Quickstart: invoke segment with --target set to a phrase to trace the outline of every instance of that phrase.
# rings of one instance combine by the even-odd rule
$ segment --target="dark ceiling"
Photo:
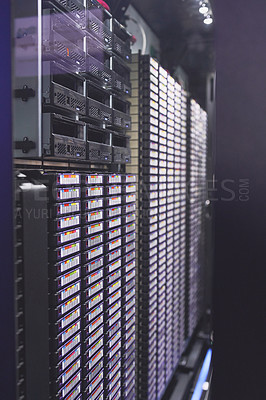
[[[158,36],[161,41],[161,62],[163,66],[173,74],[177,66],[181,66],[188,76],[189,80],[189,88],[193,96],[204,106],[205,100],[205,91],[206,75],[214,70],[214,24],[208,26],[203,23],[203,18],[199,11],[199,0],[132,0],[131,3],[139,12]]]
[[[214,46],[213,39],[215,22],[208,26],[203,23],[203,16],[198,12],[200,0],[115,0],[111,1],[115,8],[119,5],[120,9],[130,4],[135,7],[161,41],[161,55],[160,60],[162,65],[173,74],[177,66],[181,66],[187,75],[189,83],[189,89],[192,95],[204,106],[205,100],[206,74],[214,71]],[[211,0],[212,7],[213,9],[213,0]]]

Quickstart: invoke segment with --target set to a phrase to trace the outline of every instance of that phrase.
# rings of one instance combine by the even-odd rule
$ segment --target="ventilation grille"
[[[66,155],[67,153],[67,148],[66,144],[60,143],[57,146],[57,154],[60,155]]]
[[[118,126],[121,126],[122,128],[123,124],[123,119],[121,117],[115,116],[114,119],[114,124]]]
[[[53,154],[55,156],[67,158],[82,159],[86,159],[86,146],[85,142],[80,144],[74,141],[72,143],[68,138],[60,137],[56,137],[55,139],[54,137]]]
[[[59,3],[66,8],[67,8],[67,0],[57,0],[58,2]]]
[[[87,59],[87,72],[94,76],[95,77],[100,78],[101,71],[102,71],[104,66],[102,63],[91,56],[88,56]]]
[[[77,93],[75,93],[68,89],[62,90],[55,87],[54,90],[54,105],[62,107],[66,109],[74,111],[84,115],[86,111],[86,107],[85,98]]]
[[[71,150],[70,152],[71,156],[76,157],[78,153],[79,155],[80,153],[80,157],[85,158],[86,154],[86,152],[85,147],[77,146],[73,146],[75,145],[71,146]]]
[[[92,20],[90,21],[89,22],[89,27],[91,31],[97,35],[100,35],[100,25],[96,22]]]
[[[55,98],[55,103],[59,105],[65,105],[66,103],[66,95],[57,92],[57,93],[54,94]]]
[[[113,51],[120,55],[122,58],[129,62],[131,59],[130,42],[124,42],[119,38],[115,35],[114,34],[113,41]]]
[[[90,67],[89,72],[93,75],[97,77],[99,76],[99,70],[98,66],[94,65],[96,64],[91,64]]]
[[[114,84],[115,88],[116,88],[120,90],[124,89],[123,88],[122,81],[117,79],[116,78]]]
[[[130,129],[131,125],[131,121],[130,117],[126,114],[116,110],[114,110],[113,113],[113,122],[116,126]]]
[[[101,71],[101,72],[100,76],[102,81],[110,84],[112,83],[112,77],[111,73],[109,73],[105,71]]]
[[[91,118],[98,119],[98,120],[111,122],[111,113],[106,112],[100,109],[93,106],[89,108],[89,115]]]
[[[80,154],[79,158],[85,159],[86,151],[84,147],[80,146],[68,145],[63,143],[59,143],[57,146],[57,148],[54,153],[54,155],[58,155],[63,156],[77,158],[77,153]],[[70,148],[70,151],[67,150],[69,150],[68,147]]]
[[[54,155],[58,155],[63,156],[77,158],[77,154],[79,154],[78,158],[85,159],[85,152],[86,154],[85,148],[81,146],[69,145],[61,143],[59,143],[55,151]]]
[[[79,2],[79,0],[74,1],[72,0],[56,0],[57,4],[58,3],[66,9],[68,13],[68,16],[74,19],[80,26],[84,28],[85,26],[85,9],[82,3]]]
[[[105,44],[109,46],[111,46],[112,41],[112,37],[110,31],[105,27],[103,27],[102,36]]]
[[[71,108],[76,110],[77,111],[84,113],[85,111],[85,101],[80,101],[76,99],[72,98],[71,101]]]
[[[100,119],[100,110],[97,108],[92,106],[92,107],[89,108],[89,115],[93,118]]]
[[[92,34],[96,36],[100,41],[108,47],[111,47],[112,43],[112,35],[109,29],[97,18],[94,15],[90,14],[88,24],[88,28]]]
[[[131,85],[129,81],[123,76],[115,72],[113,78],[113,85],[115,89],[126,94],[130,95],[131,91]]]
[[[90,99],[88,101],[88,113],[91,118],[96,119],[102,121],[112,122],[112,115],[110,107],[106,106],[103,104],[94,100]]]
[[[89,157],[90,159],[94,159],[98,160],[99,158],[99,151],[98,151],[94,149],[93,149],[89,151]]]
[[[77,2],[73,2],[72,0],[69,0],[69,9],[76,15],[78,15],[81,21],[85,22],[85,11],[83,6],[81,5],[83,4],[77,4]]]
[[[87,73],[91,74],[93,76],[98,79],[103,83],[108,84],[112,84],[112,74],[109,68],[104,65],[103,63],[97,60],[93,57],[92,56],[88,56],[86,61],[87,65]]]
[[[103,144],[99,144],[96,148],[96,143],[94,143],[93,146],[88,145],[88,159],[91,161],[99,161],[102,163],[110,163],[112,160],[112,154],[110,146],[107,146]],[[108,147],[108,149],[105,148]]]
[[[122,54],[122,45],[120,44],[121,43],[115,42],[114,46],[114,50],[120,54]]]

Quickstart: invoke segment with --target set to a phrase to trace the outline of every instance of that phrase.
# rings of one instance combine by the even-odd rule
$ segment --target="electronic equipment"
[[[186,316],[186,251],[181,244],[186,238],[186,196],[185,192],[186,180],[186,164],[187,154],[186,137],[187,133],[185,124],[182,131],[178,118],[181,105],[184,122],[186,118],[187,106],[187,95],[180,85],[154,60],[149,56],[133,55],[131,78],[133,86],[131,105],[132,119],[132,128],[129,133],[135,145],[132,149],[132,164],[131,171],[138,174],[139,189],[138,196],[139,206],[137,222],[138,226],[138,261],[139,269],[138,316],[139,320],[138,339],[139,346],[138,369],[138,399],[161,399],[176,369],[185,346],[186,334],[185,330]]]
[[[131,125],[128,97],[131,91],[128,63],[131,57],[130,42],[130,35],[123,26],[116,21],[109,12],[96,1],[88,1],[85,8],[80,0],[48,0],[43,2],[42,7],[36,7],[36,0],[29,0],[24,14],[34,16],[33,21],[29,20],[30,28],[26,27],[21,18],[17,18],[15,49],[15,85],[14,111],[17,117],[14,123],[15,156],[21,158],[46,158],[67,159],[75,161],[82,160],[105,164],[125,164],[130,162],[129,146],[112,146],[112,131],[124,135]],[[84,124],[91,124],[95,129],[105,130],[105,141],[95,143]]]

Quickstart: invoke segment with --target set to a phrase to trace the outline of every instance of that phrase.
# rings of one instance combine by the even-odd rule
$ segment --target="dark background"
[[[1,226],[0,243],[1,258],[0,259],[0,312],[1,324],[0,347],[1,366],[0,367],[0,399],[14,400],[16,388],[15,377],[15,346],[14,323],[14,295],[13,252],[13,199],[12,188],[13,184],[12,163],[12,142],[11,119],[11,18],[10,1],[1,2],[0,25],[0,52],[1,56],[0,77],[0,112],[1,116],[0,121],[1,125],[0,164],[1,177],[0,208],[0,222]]]
[[[193,97],[205,108],[206,75],[215,70],[214,49],[214,24],[208,26],[203,23],[204,17],[199,12],[199,0],[105,0],[110,6],[116,17],[123,21],[124,9],[130,4],[135,7],[160,40],[161,50],[160,64],[173,75],[177,66],[181,66],[187,75],[189,80],[189,89]]]
[[[214,271],[214,310],[213,314],[215,338],[214,347],[214,369],[213,400],[260,400],[266,397],[265,383],[266,369],[265,345],[266,311],[265,303],[266,275],[266,145],[266,26],[265,22],[266,10],[266,2],[261,0],[222,0],[216,0],[216,31],[217,89],[216,178],[220,182],[224,179],[233,179],[250,178],[250,199],[246,203],[237,200],[230,202],[220,201],[215,204],[215,248]]]

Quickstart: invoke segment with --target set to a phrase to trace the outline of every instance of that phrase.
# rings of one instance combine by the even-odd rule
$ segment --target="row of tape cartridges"
[[[186,187],[187,95],[183,88],[150,56],[134,55],[131,71],[133,89],[132,106],[134,124],[141,127],[130,132],[136,145],[135,158],[130,170],[138,172],[139,190],[139,224],[138,228],[139,242],[139,275],[138,340],[139,347],[138,368],[139,399],[158,400],[162,398],[170,380],[179,362],[185,343],[186,249]]]
[[[50,389],[51,399],[70,400],[114,400],[121,399],[130,400],[135,399],[135,293],[135,272],[136,176],[126,174],[103,174],[44,172],[34,172],[30,173],[30,179],[46,186],[48,195],[48,236],[49,306],[50,363]]]
[[[203,311],[203,292],[204,278],[203,261],[204,257],[203,248],[206,239],[205,237],[204,214],[203,207],[207,198],[206,188],[207,176],[207,114],[195,100],[190,100],[190,132],[189,155],[190,174],[189,197],[189,260],[188,264],[189,272],[189,282],[188,286],[189,290],[188,299],[188,318],[187,323],[189,336],[192,334],[199,321]]]

